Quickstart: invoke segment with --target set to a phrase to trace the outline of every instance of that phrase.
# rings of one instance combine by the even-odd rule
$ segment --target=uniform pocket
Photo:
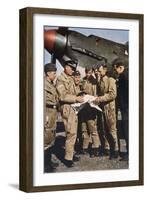
[[[67,119],[69,116],[70,110],[70,106],[68,105],[64,105],[63,109],[63,113],[62,114],[63,118]]]

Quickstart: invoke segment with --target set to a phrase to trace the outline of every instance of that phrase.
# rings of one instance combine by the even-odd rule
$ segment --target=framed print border
[[[130,186],[143,185],[144,181],[144,154],[143,149],[144,141],[143,132],[144,120],[143,116],[144,110],[144,103],[143,99],[144,95],[143,75],[144,71],[143,72],[144,47],[143,42],[144,44],[144,16],[141,14],[121,13],[103,12],[92,11],[74,10],[53,9],[45,8],[35,8],[29,7],[20,10],[20,72],[19,76],[20,82],[20,121],[19,120],[20,128],[20,139],[19,144],[20,154],[19,163],[20,167],[19,176],[19,184],[20,190],[27,192],[55,191],[60,190],[88,189],[93,188]],[[48,15],[46,14],[54,15],[71,16],[100,18],[98,17],[107,18],[121,19],[138,20],[139,24],[139,98],[139,150],[139,179],[137,180],[122,181],[110,182],[102,182],[98,183],[96,182],[90,183],[72,184],[56,185],[34,186],[33,183],[33,144],[34,140],[33,135],[33,118],[34,120],[33,112],[34,114],[33,105],[33,87],[34,83],[33,72],[33,23],[33,17],[35,14]]]

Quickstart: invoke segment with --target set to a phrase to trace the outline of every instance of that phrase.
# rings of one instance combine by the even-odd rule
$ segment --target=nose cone
[[[49,31],[44,31],[44,45],[45,49],[51,53],[53,52],[55,46],[56,34],[57,34],[55,30],[47,30]]]
[[[48,52],[52,54],[52,53],[56,54],[57,57],[63,56],[63,55],[65,52],[66,47],[67,43],[67,37],[65,35],[61,35],[57,30],[46,30],[48,31],[44,31],[44,47]]]

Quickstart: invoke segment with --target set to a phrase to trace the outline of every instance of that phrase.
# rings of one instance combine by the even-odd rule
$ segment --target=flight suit
[[[110,149],[108,141],[105,134],[105,130],[104,117],[104,113],[99,111],[97,111],[97,119],[98,131],[100,140],[101,146],[99,150],[99,152],[100,154],[98,155],[107,155],[104,153]],[[96,79],[97,85],[96,83],[97,89],[97,96],[101,96],[100,80],[100,79],[98,76]],[[101,108],[103,111],[103,106],[102,104],[98,106],[102,107]]]
[[[53,83],[53,82],[46,78],[45,77],[44,88],[44,96],[45,100],[44,109],[44,148],[46,149],[54,145],[55,137],[56,124],[57,114],[57,106],[59,99],[58,101],[58,96],[57,91]]]
[[[96,110],[88,105],[87,104],[87,108],[86,106],[81,113],[82,122],[82,126],[83,142],[83,149],[87,149],[89,145],[90,142],[92,142],[92,148],[98,148],[100,144],[100,142],[97,130]],[[90,95],[96,96],[96,81],[94,77],[92,76],[88,79],[85,77],[83,80],[82,88],[84,92]]]
[[[77,115],[78,115],[78,120],[77,135],[75,147],[75,150],[77,154],[81,151],[83,142],[82,133],[82,129],[81,124],[82,126],[81,119],[81,111],[79,111]],[[83,96],[84,95],[81,89],[82,85],[82,81],[77,85],[75,85],[76,94],[79,96]]]
[[[115,103],[115,99],[117,95],[116,83],[114,79],[105,75],[106,76],[102,77],[99,84],[100,84],[100,88],[101,92],[100,101],[104,110],[104,118],[106,134],[107,138],[109,142],[110,148],[110,150],[113,150],[118,151],[118,141],[117,137],[116,120],[116,112]]]
[[[75,85],[76,96],[77,94],[78,96],[81,92],[81,84],[77,85]]]
[[[76,102],[76,90],[73,78],[72,77],[65,74],[65,72],[62,72],[60,76],[57,78],[57,82],[56,87],[58,92],[61,108],[61,113],[63,120],[65,128],[66,133],[65,150],[65,159],[68,160],[73,160],[74,147],[76,140],[77,135],[77,131],[78,119],[76,114],[74,110],[71,106],[71,104]]]

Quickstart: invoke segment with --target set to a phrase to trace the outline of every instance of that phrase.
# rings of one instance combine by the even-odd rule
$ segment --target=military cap
[[[56,71],[57,70],[56,65],[52,63],[49,63],[44,66],[44,71],[45,73],[53,71]]]
[[[125,66],[125,62],[121,59],[118,58],[116,59],[112,62],[112,66],[116,66],[117,67],[121,66]]]
[[[65,61],[65,67],[67,65],[75,69],[76,69],[77,65],[77,61],[75,60],[67,60],[69,61]]]
[[[79,71],[74,71],[72,75],[75,76],[80,76],[81,75]]]

